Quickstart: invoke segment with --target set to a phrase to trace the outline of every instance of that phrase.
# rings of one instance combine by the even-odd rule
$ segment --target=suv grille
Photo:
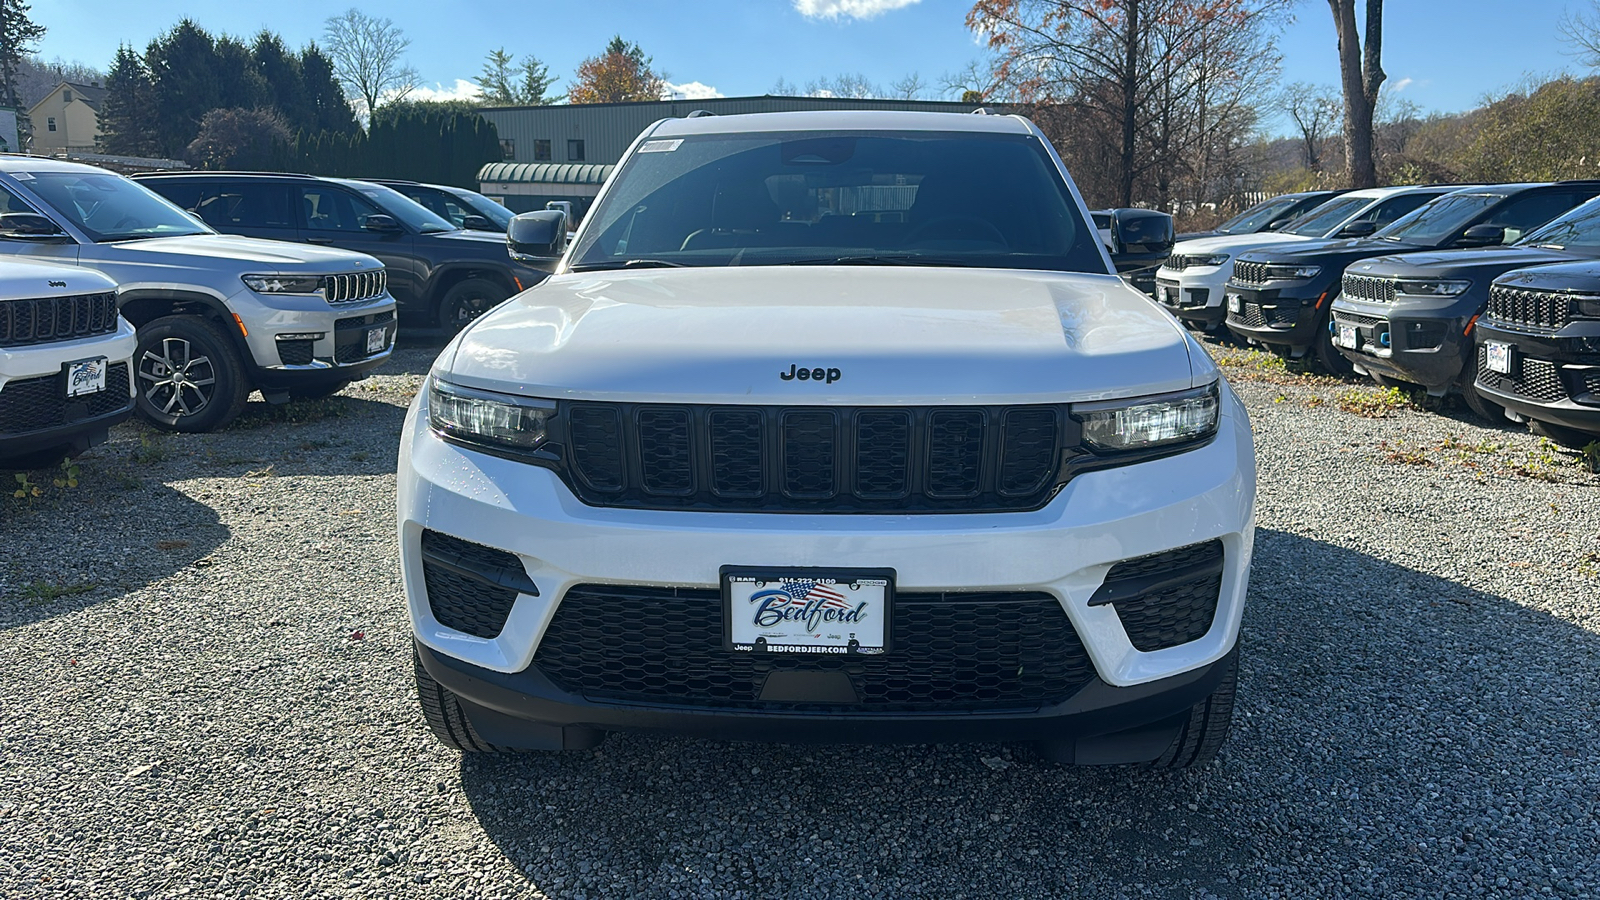
[[[387,351],[393,343],[395,332],[395,315],[393,310],[361,316],[340,319],[335,322],[335,361],[341,364],[353,363]],[[384,348],[370,353],[367,348],[367,337],[369,330],[380,325],[385,328]]]
[[[447,627],[484,639],[494,639],[501,633],[519,592],[483,575],[502,571],[525,572],[520,562],[514,554],[426,529],[421,536],[424,581],[430,608],[436,620]],[[452,565],[441,565],[440,559],[450,560]],[[479,577],[468,576],[467,571],[479,572]]]
[[[1550,292],[1518,289],[1493,284],[1486,313],[1490,319],[1517,325],[1549,329],[1561,329],[1572,320],[1575,298],[1569,295]]]
[[[1344,297],[1359,301],[1390,304],[1394,303],[1396,292],[1396,280],[1379,277],[1346,273],[1343,278],[1341,291]]]
[[[1557,403],[1567,398],[1567,393],[1562,384],[1555,365],[1547,361],[1519,356],[1513,357],[1513,374],[1505,375],[1489,370],[1487,364],[1487,348],[1480,344],[1478,348],[1477,373],[1477,382],[1489,388],[1508,394],[1524,397],[1544,403]]]
[[[1267,276],[1269,266],[1263,263],[1243,261],[1235,261],[1232,279],[1242,284],[1253,285],[1265,284],[1269,280]]]
[[[722,596],[720,590],[656,588],[590,584],[567,590],[535,654],[534,665],[562,688],[591,699],[720,708],[861,710],[870,712],[1029,709],[1065,700],[1095,677],[1086,652],[1056,598],[1039,592],[897,594],[891,604],[893,649],[881,656],[824,657],[742,653],[725,650]],[[860,702],[840,705],[763,701],[760,697],[767,674],[783,671],[846,672]]]
[[[115,332],[118,326],[117,301],[115,292],[100,293],[37,299],[0,300],[0,346],[21,346],[72,339]]]
[[[323,276],[322,287],[326,301],[334,304],[349,303],[372,299],[382,296],[386,288],[386,271],[381,269],[377,271],[329,275]]]
[[[1174,271],[1181,271],[1185,270],[1188,264],[1188,258],[1184,255],[1175,253],[1170,255],[1163,264],[1165,268]]]
[[[1220,596],[1224,552],[1220,539],[1121,562],[1108,571],[1102,590],[1136,589],[1136,596],[1113,600],[1113,605],[1133,646],[1140,651],[1148,652],[1186,643],[1203,637],[1211,628]]]
[[[129,367],[127,363],[115,363],[108,366],[105,390],[93,394],[67,398],[63,374],[9,381],[0,390],[0,434],[19,435],[62,426],[115,413],[129,408],[133,402],[130,394]]]
[[[959,508],[963,511],[1023,509],[1039,506],[1056,482],[1068,423],[1063,410],[1053,406],[900,408],[730,407],[589,403],[571,403],[566,416],[569,458],[576,492],[591,505],[673,509],[688,508],[764,511],[894,510]]]

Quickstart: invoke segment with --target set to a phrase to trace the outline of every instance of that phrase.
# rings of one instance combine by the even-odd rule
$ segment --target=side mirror
[[[1262,229],[1267,232],[1275,232],[1280,230],[1294,220],[1292,217],[1284,217],[1270,222]]]
[[[544,210],[520,214],[512,218],[506,232],[508,251],[511,257],[519,261],[547,260],[560,257],[566,250],[567,238],[566,215],[558,210]]]
[[[462,222],[462,227],[469,230],[488,231],[499,231],[491,220],[484,216],[474,214],[465,216]]]
[[[1359,221],[1350,223],[1340,230],[1335,236],[1341,238],[1356,238],[1369,236],[1378,230],[1376,223],[1369,221]]]
[[[53,220],[41,214],[30,212],[13,212],[0,214],[0,236],[14,238],[31,239],[64,237],[65,233]]]
[[[1499,245],[1504,242],[1506,229],[1502,226],[1490,225],[1476,225],[1469,228],[1463,233],[1462,237],[1455,242],[1455,246],[1463,248],[1493,246]]]
[[[403,230],[399,222],[391,216],[384,214],[375,214],[366,217],[362,223],[364,229],[371,232],[388,234],[402,232]]]
[[[1129,253],[1164,253],[1169,252],[1175,241],[1174,219],[1169,214],[1152,210],[1127,208],[1111,211],[1111,228],[1114,254]]]

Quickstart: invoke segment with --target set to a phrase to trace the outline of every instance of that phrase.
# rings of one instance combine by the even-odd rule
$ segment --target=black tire
[[[1412,388],[1415,386],[1407,382],[1387,376],[1369,370],[1368,375],[1374,383],[1381,387],[1390,388],[1399,388],[1404,390]]]
[[[292,400],[302,400],[321,399],[334,395],[353,382],[347,379],[335,382],[297,387],[292,387],[287,391]]]
[[[1590,444],[1600,442],[1600,434],[1593,434],[1562,425],[1529,419],[1528,426],[1532,433],[1546,438],[1564,448],[1575,450],[1582,450]]]
[[[1342,378],[1352,376],[1354,364],[1335,347],[1332,336],[1328,331],[1328,319],[1322,316],[1318,321],[1313,347],[1308,356],[1314,356],[1318,364],[1325,373]]]
[[[1469,380],[1460,385],[1460,395],[1467,408],[1492,427],[1504,428],[1509,422],[1502,406],[1479,393]]]
[[[437,311],[437,320],[440,327],[449,334],[455,334],[475,319],[507,299],[511,294],[502,285],[485,278],[469,278],[451,287],[440,300]]]
[[[440,742],[463,753],[509,753],[517,751],[488,743],[477,734],[457,697],[428,674],[418,654],[414,651],[414,671],[419,702],[428,725]]]
[[[1207,699],[1191,709],[1187,720],[1166,752],[1150,764],[1153,768],[1170,769],[1183,769],[1204,765],[1215,758],[1226,740],[1230,729],[1236,693],[1239,653],[1237,646],[1226,659],[1222,680]]]
[[[138,329],[138,345],[134,358],[138,414],[157,428],[168,431],[198,433],[218,430],[233,421],[243,411],[250,387],[240,355],[231,339],[216,324],[197,316],[177,316],[159,318]]]

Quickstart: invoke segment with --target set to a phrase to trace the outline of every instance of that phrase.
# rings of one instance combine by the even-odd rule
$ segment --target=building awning
[[[495,184],[602,185],[614,169],[615,165],[535,163],[502,163],[488,163],[478,172],[478,181],[484,185]]]

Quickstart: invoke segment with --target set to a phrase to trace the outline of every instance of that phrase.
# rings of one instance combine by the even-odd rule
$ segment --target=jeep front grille
[[[1486,316],[1491,320],[1519,326],[1543,329],[1559,329],[1566,326],[1572,319],[1576,298],[1570,295],[1550,292],[1511,288],[1499,285],[1492,285]]]
[[[1548,361],[1513,354],[1510,374],[1502,374],[1489,369],[1487,363],[1487,348],[1483,345],[1478,345],[1476,382],[1501,393],[1527,398],[1543,403],[1556,403],[1566,399],[1568,395],[1562,384],[1557,367]]]
[[[1163,264],[1165,268],[1174,271],[1181,271],[1185,270],[1188,264],[1188,257],[1182,254],[1175,253],[1170,255]]]
[[[1393,279],[1347,273],[1343,277],[1341,294],[1346,298],[1359,301],[1392,304],[1396,294],[1396,283]]]
[[[117,297],[114,292],[99,293],[36,299],[0,300],[0,346],[13,347],[68,340],[116,332],[118,325]]]
[[[383,295],[386,289],[386,270],[327,275],[322,278],[322,288],[326,301],[332,304],[351,303],[378,298]]]
[[[123,361],[108,365],[105,390],[70,398],[66,396],[65,376],[61,373],[6,382],[0,390],[0,435],[14,436],[68,425],[81,421],[108,415],[128,409],[133,403],[130,387],[129,365]]]
[[[1264,263],[1241,261],[1235,262],[1232,276],[1232,280],[1242,284],[1251,285],[1260,285],[1269,282],[1268,274],[1269,266]]]
[[[1038,507],[1047,499],[1061,467],[1068,423],[1063,409],[1052,406],[988,407],[725,407],[578,402],[566,407],[567,454],[575,492],[591,505],[640,508],[818,512],[855,511],[1009,510]]]

